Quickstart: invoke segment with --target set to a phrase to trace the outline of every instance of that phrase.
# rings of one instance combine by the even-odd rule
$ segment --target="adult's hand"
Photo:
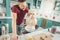
[[[18,35],[12,35],[10,39],[11,40],[18,40]]]

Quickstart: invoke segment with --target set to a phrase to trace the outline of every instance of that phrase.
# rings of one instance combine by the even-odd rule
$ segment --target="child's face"
[[[23,10],[25,9],[27,5],[26,2],[18,2],[20,8]]]

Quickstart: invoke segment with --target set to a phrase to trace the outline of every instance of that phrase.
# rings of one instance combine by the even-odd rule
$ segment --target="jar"
[[[53,26],[51,30],[52,33],[54,34],[56,31],[56,27]]]

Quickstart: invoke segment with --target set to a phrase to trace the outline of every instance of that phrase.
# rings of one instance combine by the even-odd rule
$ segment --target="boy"
[[[27,8],[26,0],[18,0],[18,4],[13,6],[12,9],[12,31],[14,36],[18,34],[19,35],[20,35],[21,27],[20,26],[22,23],[24,19],[26,13],[28,13],[28,14],[33,12],[29,11],[28,10],[28,6]],[[17,28],[17,32],[16,33],[16,28]],[[17,26],[17,27],[16,27],[16,26]]]

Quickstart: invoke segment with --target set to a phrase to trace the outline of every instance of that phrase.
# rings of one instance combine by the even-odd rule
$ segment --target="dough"
[[[39,34],[32,36],[33,38],[33,40],[40,40],[40,38]]]
[[[31,37],[33,37],[33,40],[52,40],[52,36],[54,35],[50,34],[40,33],[42,34],[38,34]]]
[[[41,35],[40,33],[40,40],[52,40],[52,38],[51,34],[46,34],[42,33]]]

